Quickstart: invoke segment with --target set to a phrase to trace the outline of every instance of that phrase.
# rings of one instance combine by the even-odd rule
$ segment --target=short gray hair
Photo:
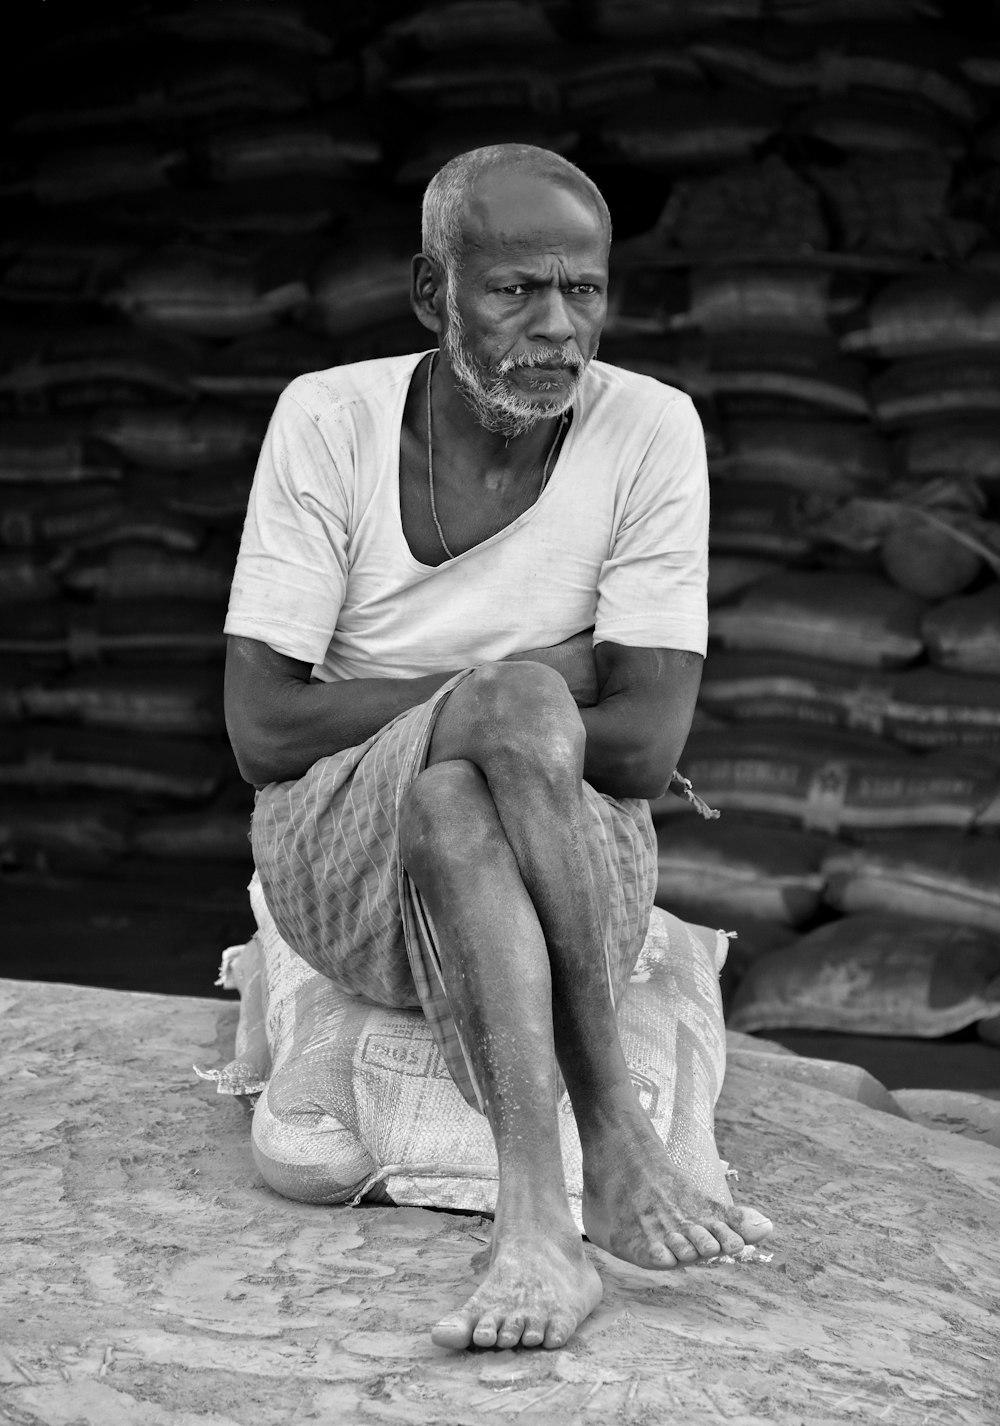
[[[432,178],[425,191],[422,204],[422,252],[449,277],[460,269],[463,250],[463,221],[470,192],[481,175],[495,167],[521,168],[572,188],[582,188],[590,197],[611,238],[611,219],[607,204],[597,185],[578,167],[556,152],[529,144],[509,143],[481,147],[458,155],[445,164]]]

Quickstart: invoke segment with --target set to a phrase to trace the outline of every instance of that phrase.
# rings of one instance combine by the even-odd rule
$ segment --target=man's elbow
[[[672,757],[666,757],[660,752],[641,747],[630,750],[623,750],[615,761],[615,766],[608,769],[598,789],[619,798],[635,798],[652,800],[661,797],[668,789],[676,764]]]
[[[255,787],[260,787],[273,780],[263,762],[257,758],[251,748],[242,740],[237,740],[230,732],[230,742],[240,776],[247,783]]]
[[[280,776],[271,740],[263,738],[247,719],[243,711],[234,710],[226,704],[226,726],[229,740],[239,772],[244,781],[255,787],[260,787],[270,782],[279,780]]]
[[[666,772],[658,768],[636,768],[625,782],[626,789],[618,795],[653,801],[663,796],[668,789],[674,769],[672,767]]]

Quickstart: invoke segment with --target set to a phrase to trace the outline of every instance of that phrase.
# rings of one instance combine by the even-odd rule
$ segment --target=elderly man
[[[639,1103],[621,1050],[615,1009],[646,932],[657,873],[648,801],[666,790],[692,719],[706,637],[707,484],[702,431],[689,399],[676,390],[594,360],[606,311],[610,218],[596,185],[556,153],[505,144],[460,155],[435,175],[424,196],[423,252],[413,260],[412,307],[440,349],[315,372],[294,380],[277,403],[255,480],[231,596],[226,691],[227,723],[243,776],[258,788],[252,843],[264,893],[280,932],[299,954],[348,992],[389,1007],[421,1005],[461,1090],[487,1117],[497,1146],[499,1183],[490,1267],[475,1296],[435,1326],[432,1340],[444,1346],[561,1346],[601,1298],[601,1285],[568,1208],[556,1120],[561,1070],[583,1143],[586,1235],[613,1255],[650,1268],[674,1267],[760,1240],[772,1226],[759,1212],[707,1201],[676,1173]]]

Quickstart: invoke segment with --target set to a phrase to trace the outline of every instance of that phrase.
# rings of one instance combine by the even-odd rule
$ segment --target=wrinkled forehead
[[[510,256],[557,251],[587,252],[593,259],[606,260],[610,237],[606,221],[586,188],[553,176],[515,168],[492,170],[481,176],[469,194],[462,221],[463,247],[467,258],[490,261]]]

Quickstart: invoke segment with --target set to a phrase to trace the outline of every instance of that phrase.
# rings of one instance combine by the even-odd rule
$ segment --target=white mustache
[[[544,349],[534,352],[508,356],[500,360],[496,368],[498,375],[505,375],[512,371],[519,369],[545,367],[556,367],[578,373],[582,370],[583,363],[578,359],[568,355],[557,349]]]

